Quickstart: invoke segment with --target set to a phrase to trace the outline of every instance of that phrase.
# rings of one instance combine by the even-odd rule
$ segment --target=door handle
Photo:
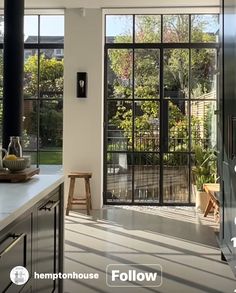
[[[39,209],[41,210],[50,211],[54,209],[55,207],[59,205],[60,201],[60,200],[56,201],[50,201],[44,206]]]
[[[13,242],[2,251],[0,253],[0,258],[1,258],[8,252],[17,245],[17,243],[21,241],[26,235],[24,232],[23,234],[17,235],[14,234],[9,236],[9,237],[16,238]]]

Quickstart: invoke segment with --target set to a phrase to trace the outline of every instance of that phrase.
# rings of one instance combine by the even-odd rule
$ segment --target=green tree
[[[62,99],[63,91],[63,60],[58,60],[54,58],[48,60],[43,53],[40,57],[40,76],[38,77],[38,57],[35,55],[29,57],[25,63],[25,70],[24,91],[25,97],[39,97],[40,98],[40,123],[39,125],[40,141],[43,147],[62,147],[62,111],[63,103]],[[30,117],[32,122],[28,132],[37,133],[37,124],[36,105],[35,103]],[[38,86],[38,80],[39,78],[39,89]]]
[[[151,100],[159,97],[159,80],[160,58],[158,49],[135,49],[135,54],[133,58],[131,49],[111,49],[109,52],[109,60],[110,66],[115,76],[114,82],[109,87],[110,97],[117,98],[124,98],[129,99],[132,95],[132,82],[134,78],[134,97],[141,99],[150,99],[140,104],[139,114],[133,118],[134,113],[126,103],[121,102],[115,115],[110,119],[109,123],[124,131],[124,135],[131,141],[132,122],[134,121],[134,126],[137,136],[151,135],[152,127],[152,121],[159,118],[159,104]],[[185,49],[166,49],[164,52],[164,82],[165,96],[168,97],[168,93],[174,92],[178,93],[178,98],[188,97],[189,91],[189,50]],[[191,90],[192,94],[200,96],[211,91],[214,71],[213,65],[214,51],[207,49],[191,50],[191,65],[192,75]],[[165,16],[164,25],[164,42],[188,42],[188,16],[184,15],[172,16]],[[173,100],[169,104],[169,132],[176,133],[174,137],[180,144],[185,144],[187,149],[188,124],[188,120],[185,113],[186,109],[179,107]],[[138,18],[135,40],[153,43],[158,39],[155,27],[158,25],[158,21],[151,16],[147,16]],[[198,42],[207,42],[212,41],[214,37],[205,31],[207,23],[200,19],[192,17],[192,21],[195,25],[192,31],[192,39]],[[200,118],[192,117],[191,125],[193,133],[198,137],[198,125],[203,122]],[[130,41],[128,36],[123,35],[116,37],[115,42],[120,43]],[[135,142],[133,143],[137,150],[143,150],[143,146]],[[131,63],[134,59],[134,65]],[[134,66],[134,74],[132,69]]]
[[[30,56],[25,63],[24,69],[25,73],[24,89],[25,97],[39,96],[40,97],[52,97],[56,95],[62,95],[63,91],[63,61],[57,60],[56,58],[48,59],[46,57],[43,53],[40,57],[40,76],[38,77],[38,59],[37,55]],[[39,90],[38,88],[38,80],[39,78]]]

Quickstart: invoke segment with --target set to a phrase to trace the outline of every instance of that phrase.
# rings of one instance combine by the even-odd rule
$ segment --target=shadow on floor
[[[114,225],[118,225],[127,230],[139,230],[146,231],[163,235],[208,246],[215,247],[215,248],[219,247],[216,235],[217,231],[210,226],[213,220],[209,221],[209,225],[201,225],[201,223],[196,224],[196,220],[198,223],[198,215],[193,211],[190,213],[188,210],[188,215],[182,213],[175,216],[173,216],[176,212],[176,210],[170,208],[167,212],[162,210],[161,215],[144,213],[143,212],[130,209],[126,209],[123,207],[110,207],[99,210],[93,210],[90,219],[95,222],[100,220],[109,222]],[[172,218],[168,215],[172,213]],[[84,210],[79,212],[84,213]],[[195,219],[195,222],[192,221]]]

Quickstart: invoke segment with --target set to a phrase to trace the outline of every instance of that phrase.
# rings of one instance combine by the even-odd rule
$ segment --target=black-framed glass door
[[[139,32],[146,21],[138,23],[143,16],[128,15],[126,19],[126,28],[133,27],[123,37],[113,38],[106,37],[105,52],[105,84],[104,121],[104,204],[146,204],[150,205],[175,204],[189,205],[195,201],[192,191],[192,168],[194,164],[196,146],[206,149],[215,147],[215,132],[214,112],[216,105],[216,92],[217,44],[210,42],[203,44],[190,42],[191,31],[194,27],[191,15],[183,15],[180,19],[188,24],[183,27],[180,34],[181,42],[176,41],[177,36],[173,33],[169,34],[167,39],[165,31],[168,27],[169,16],[150,16],[151,20],[161,30],[154,30],[154,35],[146,40],[142,41]],[[174,16],[171,21],[177,21]]]

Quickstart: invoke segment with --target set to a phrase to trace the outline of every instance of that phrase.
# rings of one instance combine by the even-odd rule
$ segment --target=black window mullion
[[[188,116],[189,136],[189,145],[188,143],[189,153],[188,157],[189,159],[189,174],[188,178],[189,182],[189,203],[191,203],[191,177],[192,179],[191,172],[192,164],[191,159],[192,155],[191,154],[191,149],[192,145],[191,140],[192,140],[191,129],[191,94],[192,76],[192,72],[191,67],[192,61],[191,63],[192,57],[191,59],[192,53],[190,48],[189,51],[189,71],[188,88]],[[190,19],[191,21],[191,16]]]
[[[37,51],[38,53],[38,70],[37,87],[37,105],[36,103],[37,109],[37,142],[37,168],[39,165],[40,157],[39,152],[40,146],[39,141],[40,133],[40,102],[41,104],[40,97],[40,61],[41,53],[39,47]]]
[[[191,203],[191,189],[192,191],[191,184],[192,184],[191,181],[192,175],[191,177],[192,169],[192,164],[191,157],[192,159],[191,150],[191,141],[192,137],[191,132],[192,134],[191,127],[191,102],[191,94],[192,74],[192,69],[191,71],[192,65],[192,51],[190,47],[189,52],[189,56],[188,54],[189,59],[188,66],[189,66],[188,75],[188,128],[189,133],[188,146],[189,150],[188,159],[188,170],[189,168],[188,177],[188,202]],[[192,16],[193,15],[189,14],[189,38],[189,42],[191,45],[192,41]]]
[[[104,44],[106,44],[106,34],[107,20],[107,15],[105,15],[104,28],[104,33],[105,31],[104,36],[103,40],[104,38]],[[105,61],[106,63],[106,60]]]
[[[161,16],[161,44],[163,44],[163,29],[164,31],[163,22],[163,13]]]
[[[107,73],[108,53],[108,49],[105,49],[104,64],[104,71],[105,69],[104,76],[104,112],[103,135],[104,136],[103,145],[104,152],[103,153],[104,156],[103,161],[104,161],[103,166],[105,167],[103,171],[104,174],[103,179],[103,200],[106,205],[107,202],[107,196],[106,198],[107,190],[107,146],[108,139],[107,141],[108,131],[108,122],[107,124],[108,116],[108,112],[107,107],[108,109],[108,104],[107,95],[108,97],[107,88]]]
[[[136,34],[135,29],[135,25],[136,19],[134,14],[133,16],[133,36],[132,41],[133,39],[133,45],[135,42],[135,32]]]
[[[60,43],[40,43],[42,44],[25,43],[24,46],[25,49],[39,49],[37,48],[42,49],[64,49],[64,44]]]
[[[166,48],[175,49],[188,49],[192,48],[201,49],[215,49],[213,48],[219,49],[220,45],[217,43],[132,43],[108,43],[104,45],[106,48],[117,49],[130,49],[134,48],[147,49]],[[47,47],[47,45],[52,46],[53,44],[45,44]],[[56,45],[61,45],[59,44],[54,44]]]
[[[160,167],[159,186],[159,201],[160,205],[163,205],[163,185],[164,181],[163,174],[163,160],[164,152],[163,145],[164,147],[163,140],[163,110],[164,90],[164,51],[163,47],[161,48],[160,49],[160,106],[159,104],[160,108],[159,114],[160,116],[160,135],[159,133],[160,139]],[[161,44],[163,45],[164,36],[164,32],[163,15],[161,15]]]
[[[135,147],[134,143],[135,133],[135,99],[134,101],[135,95],[135,57],[135,49],[132,49],[132,153],[131,157],[132,155],[131,161],[132,159],[132,205],[134,202],[135,191],[134,188],[134,179],[135,173],[134,175],[135,161],[135,157],[134,159],[135,153]]]
[[[192,43],[192,37],[191,36],[192,32],[191,25],[192,27],[191,20],[191,13],[189,16],[189,32],[188,30],[189,36],[189,43]]]
[[[41,19],[39,14],[38,17],[38,42],[37,42],[39,46],[41,42],[40,38],[41,34],[41,28],[40,30],[41,23]]]
[[[43,98],[43,101],[61,101],[61,99],[57,98]],[[38,98],[24,98],[25,101],[37,101]]]
[[[40,160],[40,142],[39,144],[40,136],[40,108],[41,104],[40,97],[40,60],[41,56],[40,45],[40,23],[41,19],[39,14],[38,16],[38,93],[37,110],[37,166],[39,166]]]
[[[159,112],[160,118],[160,122],[159,126],[160,131],[159,136],[160,140],[160,144],[159,148],[160,152],[160,168],[159,185],[160,189],[159,194],[159,201],[160,205],[163,205],[163,178],[163,163],[164,149],[164,145],[163,140],[164,142],[163,128],[164,124],[163,119],[163,112],[164,92],[164,55],[163,48],[161,48],[160,51],[160,76],[160,102],[159,106],[160,108]],[[162,18],[162,23],[163,21],[163,16]]]
[[[135,147],[134,143],[135,131],[135,125],[134,127],[135,119],[135,104],[134,100],[135,82],[135,50],[133,46],[132,50],[132,153],[131,157],[132,163],[132,200],[131,200],[133,205],[134,203],[135,194],[134,185],[135,187],[134,182],[135,170],[134,172],[135,166]],[[133,45],[135,44],[135,16],[133,13]]]

